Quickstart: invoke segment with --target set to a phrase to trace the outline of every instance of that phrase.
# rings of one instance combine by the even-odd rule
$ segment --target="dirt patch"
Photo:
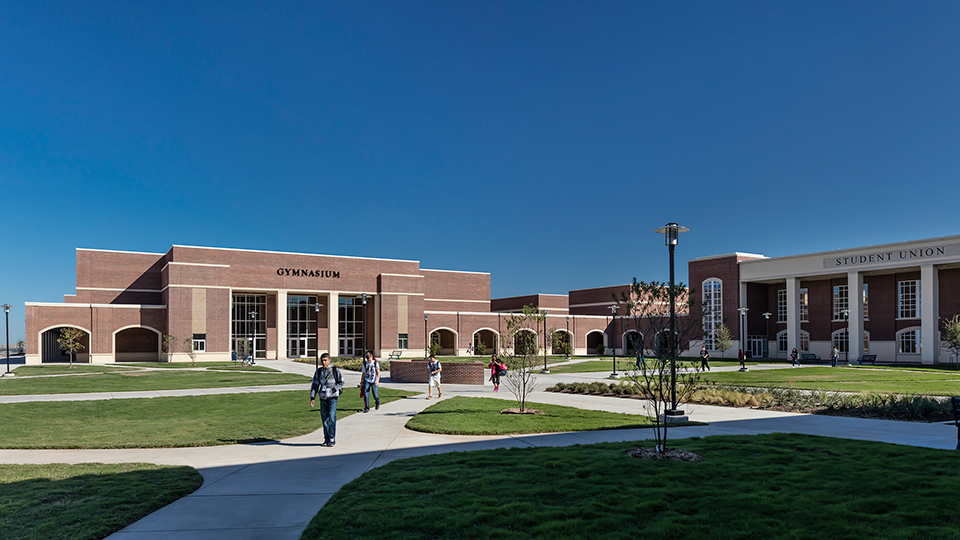
[[[664,461],[705,461],[702,457],[694,453],[680,449],[673,448],[669,448],[662,453],[653,448],[645,448],[638,447],[625,451],[625,454],[631,457]]]
[[[528,408],[521,412],[519,408],[509,408],[501,411],[500,410],[500,414],[515,414],[538,415],[542,415],[545,413],[540,410]]]

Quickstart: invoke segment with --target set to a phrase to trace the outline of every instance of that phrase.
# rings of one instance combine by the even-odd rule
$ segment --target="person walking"
[[[709,356],[708,352],[703,345],[700,352],[701,362],[701,369],[710,370],[709,363]]]
[[[378,389],[381,369],[379,364],[374,355],[372,350],[367,350],[365,356],[362,368],[362,392],[364,403],[364,413],[370,412],[369,401],[371,392],[375,401],[375,410],[379,410],[380,401]]]
[[[440,362],[432,354],[429,356],[428,367],[429,372],[428,395],[426,399],[432,399],[432,388],[436,385],[438,393],[438,399],[442,397],[442,393],[440,383],[442,367]]]
[[[738,357],[740,362],[740,367],[742,370],[746,369],[745,365],[745,361],[746,357],[744,351],[740,348]]]
[[[329,353],[323,353],[320,358],[321,366],[316,370],[312,381],[310,395],[310,407],[314,407],[316,398],[320,400],[320,412],[325,442],[320,446],[331,447],[335,445],[336,425],[336,414],[337,400],[342,391],[344,382],[339,368],[330,365],[331,359]]]
[[[494,391],[498,393],[500,385],[500,378],[506,370],[505,365],[501,363],[496,354],[493,354],[489,365],[488,366],[491,371],[491,375],[490,379],[494,386]]]
[[[831,363],[832,367],[836,367],[837,364],[839,359],[839,352],[837,347],[832,348],[831,357]]]
[[[796,348],[793,348],[793,349],[790,355],[791,365],[792,367],[796,367],[800,365],[799,358],[799,354]]]

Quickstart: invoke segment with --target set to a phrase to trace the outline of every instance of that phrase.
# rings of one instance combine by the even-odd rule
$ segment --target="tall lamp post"
[[[319,369],[319,339],[320,317],[320,308],[324,306],[317,301],[314,305],[316,313],[316,337],[315,360],[315,365],[316,369]]]
[[[428,329],[427,331],[428,325],[428,315],[424,313],[424,332],[425,354],[425,359],[429,358],[429,354]]]
[[[565,338],[569,343],[569,347],[567,350],[566,359],[570,359],[570,352],[572,349],[573,345],[572,341],[570,337],[569,328],[569,322],[570,318],[568,314],[566,317],[566,331]]]
[[[369,296],[365,293],[361,293],[360,297],[363,306],[362,311],[363,318],[362,325],[363,330],[362,339],[362,348],[360,356],[365,359],[366,346],[366,342],[365,342],[367,330],[366,319],[366,308],[367,300]]]
[[[766,328],[764,344],[765,351],[764,357],[769,359],[769,320],[772,314],[772,313],[768,312],[762,314],[766,321]]]
[[[611,323],[612,327],[612,331],[611,342],[613,353],[613,373],[611,374],[611,378],[614,379],[618,378],[617,370],[616,365],[616,330],[617,311],[618,305],[614,304],[610,306],[612,317]]]
[[[671,400],[672,408],[664,413],[668,416],[683,416],[683,411],[677,409],[676,386],[676,324],[674,278],[674,256],[675,248],[678,243],[678,237],[680,233],[688,232],[690,228],[682,227],[673,221],[653,231],[665,235],[665,244],[669,250],[669,285],[670,307],[670,333],[669,337],[671,361]]]
[[[543,332],[544,354],[544,367],[541,373],[549,373],[547,366],[548,339],[547,332],[547,310],[541,310],[543,318]]]
[[[849,352],[850,344],[849,321],[849,309],[843,309],[842,312],[844,316],[846,323],[846,327],[847,335],[846,333],[847,343],[845,349],[845,364],[849,366]]]
[[[744,358],[746,357],[745,343],[747,339],[746,315],[750,308],[740,307],[738,311],[740,315],[740,351]],[[745,360],[742,360],[740,371],[746,371]]]
[[[251,327],[251,365],[255,365],[255,353],[256,351],[255,346],[256,324],[256,319],[257,313],[255,310],[250,312],[252,326]]]
[[[10,363],[9,340],[9,314],[11,306],[8,304],[4,304],[3,306],[5,314],[6,332],[6,362],[7,366],[6,370],[6,374],[10,374]]]

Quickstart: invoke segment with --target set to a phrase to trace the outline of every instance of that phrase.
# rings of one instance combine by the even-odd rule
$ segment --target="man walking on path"
[[[313,409],[316,398],[320,400],[320,411],[325,441],[321,446],[331,447],[335,445],[337,400],[342,390],[344,382],[339,368],[330,365],[330,353],[322,353],[321,358],[321,367],[316,370],[312,381],[310,395],[310,405]]]
[[[369,404],[369,399],[371,392],[375,400],[375,410],[379,410],[380,401],[378,389],[380,378],[380,367],[378,362],[375,358],[372,350],[367,350],[362,368],[362,393],[364,401],[364,413],[368,413],[370,409]]]
[[[701,362],[701,368],[708,371],[710,370],[709,365],[709,356],[708,352],[703,345],[700,352]]]
[[[837,347],[832,348],[831,357],[831,365],[832,367],[836,367],[839,357],[839,352]]]
[[[436,359],[434,355],[430,355],[428,364],[429,374],[429,382],[427,399],[431,399],[432,395],[432,389],[435,385],[438,390],[438,398],[442,397],[442,393],[440,385],[440,381],[442,368],[440,362]]]

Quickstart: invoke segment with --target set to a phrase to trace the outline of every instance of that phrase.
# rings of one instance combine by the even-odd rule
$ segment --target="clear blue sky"
[[[546,293],[667,277],[667,251],[654,229],[671,220],[691,228],[678,245],[678,279],[685,280],[688,258],[737,251],[776,256],[960,233],[956,214],[960,208],[960,2],[389,2],[338,2],[319,7],[265,3],[141,2],[45,2],[10,0],[0,4],[0,183],[4,205],[0,301],[12,304],[11,340],[23,338],[23,301],[60,301],[75,288],[75,247],[165,252],[172,243],[420,260],[423,267],[491,272],[493,296]]]

